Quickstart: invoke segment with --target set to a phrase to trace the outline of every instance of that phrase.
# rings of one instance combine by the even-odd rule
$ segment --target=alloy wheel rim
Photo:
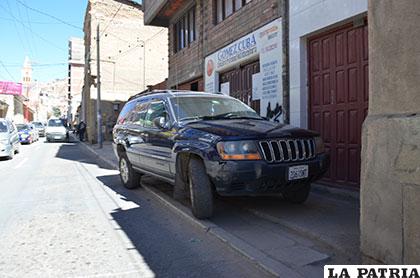
[[[123,182],[126,183],[128,182],[128,167],[127,163],[125,159],[121,159],[120,166],[120,171]]]

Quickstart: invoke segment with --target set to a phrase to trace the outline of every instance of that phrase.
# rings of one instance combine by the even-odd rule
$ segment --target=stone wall
[[[364,124],[363,135],[361,186],[361,250],[367,262],[377,262],[389,264],[418,264],[420,260],[420,120],[420,57],[418,29],[420,22],[420,7],[417,0],[396,1],[392,0],[369,0],[369,21],[370,93],[369,114]]]

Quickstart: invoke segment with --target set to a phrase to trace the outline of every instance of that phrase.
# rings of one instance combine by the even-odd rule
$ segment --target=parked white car
[[[20,144],[18,132],[16,127],[11,121],[4,119],[0,119],[0,157],[7,157],[11,159],[13,158],[14,154],[19,152],[20,148]]]
[[[47,126],[45,132],[47,142],[56,141],[64,141],[68,142],[69,140],[69,133],[67,128],[65,125],[63,120],[59,119],[50,119],[47,124]]]

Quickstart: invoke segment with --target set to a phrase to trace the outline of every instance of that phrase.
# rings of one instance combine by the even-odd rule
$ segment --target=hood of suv
[[[186,127],[197,129],[205,132],[214,134],[223,137],[257,138],[258,139],[264,138],[287,137],[301,137],[301,138],[317,136],[318,134],[315,132],[286,125],[264,120],[234,119],[230,120],[215,120],[203,121],[188,123]]]

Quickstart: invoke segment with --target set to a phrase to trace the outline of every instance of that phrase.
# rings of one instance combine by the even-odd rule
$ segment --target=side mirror
[[[166,121],[165,117],[158,117],[154,119],[153,122],[156,127],[163,130],[169,129],[169,122]]]

